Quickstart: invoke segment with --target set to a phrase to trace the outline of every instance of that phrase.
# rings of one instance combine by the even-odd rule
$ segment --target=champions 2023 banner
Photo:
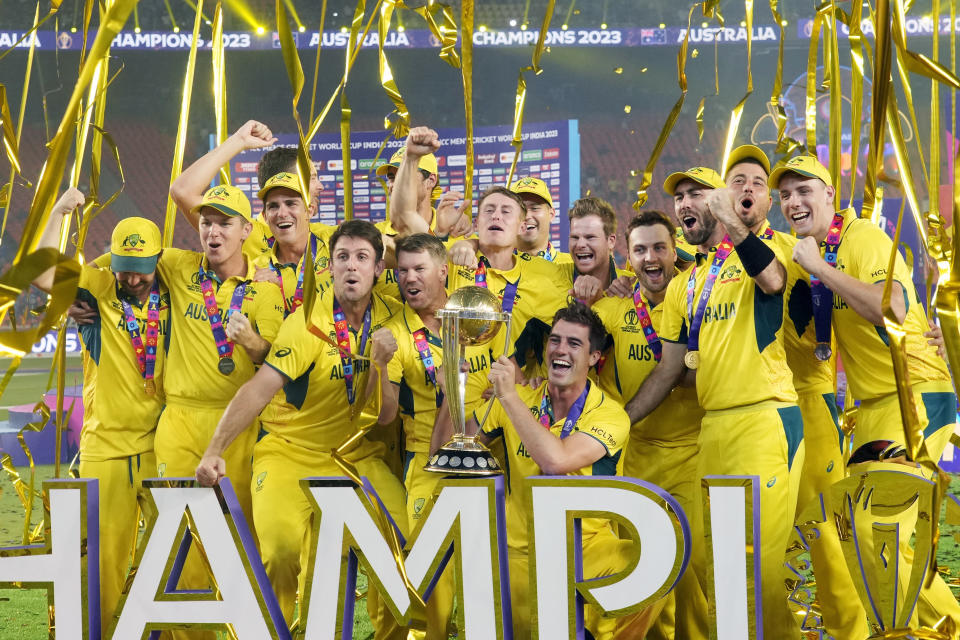
[[[577,120],[524,124],[523,145],[513,179],[525,176],[541,178],[549,185],[556,212],[551,231],[551,242],[567,251],[569,226],[566,214],[572,201],[580,197],[580,146]],[[386,194],[375,172],[376,166],[387,162],[395,151],[402,147],[404,140],[389,140],[377,160],[377,155],[386,134],[382,131],[368,132],[356,131],[351,133],[351,163],[354,217],[377,222],[385,219],[387,214]],[[343,157],[340,133],[317,134],[311,143],[309,151],[323,186],[316,221],[333,224],[343,221]],[[512,145],[512,126],[475,127],[474,134],[474,199],[489,187],[506,183],[515,151]],[[461,128],[438,128],[441,146],[436,155],[438,163],[438,184],[444,190],[463,191],[466,165],[465,130]],[[255,214],[262,210],[262,203],[257,196],[256,162],[271,148],[244,151],[234,158],[230,167],[233,184],[244,190],[252,202]],[[279,134],[277,146],[297,147],[297,134]]]

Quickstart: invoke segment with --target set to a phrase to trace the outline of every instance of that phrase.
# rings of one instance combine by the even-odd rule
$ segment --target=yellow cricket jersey
[[[813,353],[817,344],[810,285],[809,275],[802,267],[792,260],[793,250],[797,240],[794,236],[773,230],[773,238],[767,241],[777,248],[784,258],[787,275],[787,282],[784,294],[785,306],[785,321],[784,344],[787,362],[793,374],[794,385],[797,393],[814,393],[819,394],[835,392],[835,376],[836,364],[835,357],[825,361],[818,360]],[[769,225],[765,224],[760,233],[764,233]]]
[[[422,329],[426,330],[425,337],[431,352],[435,371],[443,364],[442,338],[426,329],[419,315],[405,303],[401,312],[395,315],[388,326],[398,343],[398,350],[389,364],[388,371],[390,382],[399,386],[399,400],[407,450],[416,453],[428,453],[438,404],[437,388],[429,378],[414,338],[414,333]],[[484,402],[480,395],[490,384],[487,377],[491,361],[503,353],[502,342],[504,332],[500,331],[497,337],[489,344],[466,347],[465,356],[471,368],[466,383],[465,406],[467,417]]]
[[[235,345],[232,354],[236,369],[228,376],[219,372],[217,347],[206,312],[199,280],[199,267],[209,268],[203,253],[166,248],[161,256],[157,270],[170,291],[172,328],[165,380],[167,402],[173,404],[201,405],[206,408],[225,407],[234,396],[238,388],[254,374],[255,366],[243,347]],[[214,278],[217,305],[225,321],[235,288],[242,283],[247,283],[241,310],[259,335],[270,343],[274,340],[283,318],[283,302],[279,287],[271,282],[253,282],[255,270],[251,262],[247,260],[247,273],[242,277],[234,275],[221,284]]]
[[[861,316],[834,292],[832,322],[851,392],[858,400],[869,400],[896,393],[896,385],[886,329],[882,326],[875,326]],[[844,223],[837,255],[837,268],[848,275],[868,284],[883,283],[887,274],[892,242],[883,230],[865,219],[859,219],[851,208],[843,213]],[[911,382],[940,381],[950,382],[950,377],[945,363],[922,335],[928,330],[927,318],[906,264],[898,251],[894,268],[894,280],[901,285],[907,310],[903,325],[906,331],[906,352]],[[825,244],[821,242],[821,251],[825,251]]]
[[[559,250],[550,243],[549,243],[547,249],[536,252],[537,253],[523,252],[534,257],[539,257],[555,264],[567,264],[573,262],[572,258],[568,252],[563,252]]]
[[[633,298],[605,297],[592,306],[613,339],[613,344],[606,353],[598,377],[599,386],[609,398],[623,405],[633,398],[646,378],[650,375],[657,363],[639,321]],[[635,436],[644,440],[662,443],[666,446],[692,444],[696,442],[704,412],[699,405],[695,388],[678,386],[669,395],[651,414],[632,427]],[[659,333],[663,315],[664,304],[652,305],[644,295],[643,300],[650,314],[654,330]],[[674,279],[684,277],[678,274]]]
[[[255,260],[265,254],[271,253],[273,234],[268,225],[261,216],[252,220],[253,228],[243,245],[243,253],[251,260]],[[317,222],[313,222],[309,224],[310,231],[327,242],[338,226]],[[329,250],[326,256],[329,260]]]
[[[508,544],[515,548],[525,548],[527,544],[527,520],[532,510],[525,478],[544,474],[527,451],[507,413],[499,402],[495,402],[487,421],[482,427],[485,435],[492,440],[503,438],[506,458],[503,462],[507,483],[507,504]],[[622,460],[630,433],[629,417],[621,406],[603,393],[598,385],[591,383],[583,410],[572,430],[592,436],[605,447],[607,454],[591,465],[567,474],[575,476],[607,476],[618,475],[622,469]],[[518,393],[535,418],[539,421],[541,398],[548,384],[545,380],[538,388],[518,387]],[[601,519],[582,519],[583,538],[588,538],[607,526],[609,521]],[[550,431],[559,438],[565,420],[558,420],[551,425]]]
[[[706,412],[751,405],[766,401],[796,402],[797,398],[784,350],[783,294],[766,295],[747,274],[736,252],[732,250],[722,265],[705,310],[699,338],[700,362],[696,377],[699,404]],[[690,322],[687,312],[687,291],[690,269],[673,279],[668,286],[660,327],[660,339],[687,345]],[[695,275],[694,314],[715,253],[715,246],[708,256],[698,255]],[[771,246],[780,261],[786,263],[778,247]]]
[[[486,280],[488,288],[502,300],[508,283],[515,283],[517,287],[512,313],[511,330],[511,343],[508,347],[508,355],[516,355],[520,365],[524,366],[532,353],[538,363],[543,357],[542,348],[556,311],[567,305],[569,288],[561,265],[553,264],[542,259],[519,253],[514,258],[513,268],[504,271],[486,267]],[[460,287],[475,285],[476,267],[462,267],[448,262],[447,292],[451,293]],[[483,255],[478,252],[478,260]]]
[[[148,304],[126,296],[121,291],[112,272],[86,264],[81,268],[77,297],[98,312],[92,324],[78,326],[83,347],[84,397],[84,418],[80,441],[80,455],[82,461],[99,461],[130,456],[153,450],[155,429],[164,403],[163,376],[167,343],[170,333],[170,296],[165,286],[160,282],[159,333],[154,373],[157,392],[149,396],[145,391],[145,385],[126,325],[120,297],[128,301],[139,326],[140,335],[146,347],[146,324],[148,316]]]
[[[296,263],[280,263],[277,257],[277,245],[272,246],[267,253],[260,254],[253,262],[255,269],[270,268],[275,274],[279,272],[282,282],[281,288],[284,305],[285,314],[289,314],[294,302],[299,277],[303,262],[307,257],[315,241],[316,245],[316,253],[314,259],[314,269],[319,287],[322,280],[329,280],[330,272],[330,255],[328,241],[334,227],[328,227],[332,231],[325,236],[311,231],[311,236],[308,240],[307,248],[300,260]]]
[[[283,438],[298,446],[323,452],[330,452],[352,435],[354,427],[343,374],[343,363],[337,346],[333,312],[333,288],[327,288],[318,298],[313,311],[313,330],[323,332],[332,342],[325,341],[307,329],[303,306],[286,318],[265,361],[266,365],[280,372],[287,381],[283,388],[271,401],[261,414],[261,425],[265,431]],[[373,294],[369,335],[384,326],[400,308],[395,300]],[[353,359],[356,402],[364,402],[363,393],[370,366],[370,361]],[[350,327],[351,353],[358,354],[362,327]],[[358,457],[366,455],[377,445],[365,439],[353,453]],[[359,355],[370,356],[373,342],[368,338],[365,351]],[[369,389],[371,402],[380,401],[376,389]]]

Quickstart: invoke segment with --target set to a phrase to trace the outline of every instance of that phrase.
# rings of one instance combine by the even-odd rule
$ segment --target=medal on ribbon
[[[561,440],[569,436],[583,411],[586,399],[590,389],[591,383],[588,379],[583,390],[577,399],[571,407],[565,419],[560,435]],[[539,416],[540,423],[549,430],[554,422],[554,417],[552,407],[552,403],[549,396],[549,385],[545,385],[541,398]]]
[[[648,309],[642,297],[641,291],[639,283],[634,286],[633,301],[639,324],[640,324],[649,347],[653,353],[655,361],[660,362],[662,354],[662,344],[653,326],[651,317]]]
[[[511,313],[515,302],[519,282],[519,278],[516,282],[506,282],[501,302],[501,308],[503,313]],[[487,271],[488,262],[485,257],[481,257],[475,272],[475,285],[483,288],[487,288]]]
[[[693,308],[696,285],[696,265],[691,269],[687,285],[687,314],[690,324],[688,335],[688,350],[684,357],[684,363],[690,369],[696,369],[700,366],[699,343],[699,335],[709,298],[723,263],[733,250],[733,245],[728,235],[725,235],[718,246],[705,281],[696,309]]]
[[[435,395],[436,407],[439,408],[442,403],[443,395],[437,383],[436,369],[433,357],[433,354],[428,342],[425,328],[421,328],[413,333],[413,338],[427,377],[435,389]]]
[[[142,339],[138,323],[133,311],[132,305],[126,299],[120,298],[126,329],[129,335],[137,360],[139,369],[144,381],[144,390],[147,395],[154,395],[156,391],[156,384],[154,379],[159,330],[159,282],[155,277],[147,302],[146,342]]]
[[[217,367],[219,372],[224,375],[229,375],[236,369],[236,363],[232,357],[234,346],[227,338],[220,311],[218,307],[213,286],[213,279],[203,268],[202,263],[199,269],[199,279],[205,307],[211,329],[216,345],[219,360]],[[249,280],[236,285],[232,294],[230,306],[227,312],[227,318],[233,313],[240,311]]]
[[[348,402],[352,406],[356,399],[356,391],[354,385],[354,378],[353,359],[350,344],[350,332],[346,317],[339,302],[334,296],[333,305],[333,312],[335,333],[342,367]],[[371,307],[369,304],[364,313],[362,330],[358,345],[358,352],[362,355],[366,349],[366,344],[369,337],[371,322]]]
[[[828,361],[832,355],[831,345],[831,325],[833,301],[833,292],[815,276],[811,274],[810,279],[816,341],[814,352],[815,357],[820,361]],[[834,216],[824,243],[825,247],[824,260],[834,269],[837,265],[837,253],[840,243],[844,220],[842,214],[837,212]]]

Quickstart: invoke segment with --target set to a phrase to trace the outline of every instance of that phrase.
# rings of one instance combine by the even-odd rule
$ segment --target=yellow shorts
[[[949,380],[938,382],[924,382],[913,385],[914,398],[928,451],[935,461],[939,460],[956,426],[957,400]],[[854,433],[854,451],[864,444],[874,440],[891,440],[902,444],[906,443],[900,411],[899,400],[895,393],[876,399],[861,401]]]

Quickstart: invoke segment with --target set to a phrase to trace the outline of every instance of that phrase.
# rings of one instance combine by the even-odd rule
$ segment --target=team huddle
[[[412,129],[404,146],[376,171],[388,185],[389,209],[386,222],[311,223],[321,188],[315,172],[301,184],[295,149],[272,148],[257,166],[263,214],[253,219],[249,199],[236,186],[208,186],[237,153],[276,144],[270,128],[253,120],[184,171],[171,187],[172,198],[199,234],[202,253],[164,247],[154,222],[130,217],[115,226],[110,253],[81,269],[75,316],[83,344],[85,416],[80,446],[80,475],[100,480],[102,621],[108,630],[125,583],[147,477],[194,477],[207,487],[229,477],[258,542],[263,562],[287,622],[294,626],[306,574],[312,506],[298,484],[303,477],[344,475],[332,454],[362,427],[370,430],[342,454],[370,482],[404,536],[415,530],[443,476],[423,468],[453,432],[440,367],[456,366],[466,373],[467,430],[493,449],[505,473],[510,591],[515,639],[531,637],[527,477],[539,475],[629,476],[657,484],[675,497],[690,521],[690,567],[668,595],[639,613],[617,618],[587,605],[584,623],[593,638],[708,639],[708,571],[700,481],[708,475],[759,476],[761,594],[758,602],[766,638],[799,638],[801,619],[788,605],[784,565],[794,520],[813,501],[856,468],[893,468],[915,476],[923,473],[908,456],[881,303],[893,241],[853,210],[835,211],[832,176],[814,157],[798,156],[773,168],[761,149],[747,144],[733,150],[724,168],[695,167],[669,175],[662,187],[675,199],[672,215],[646,209],[633,217],[624,231],[628,265],[620,270],[614,260],[618,220],[610,204],[592,195],[575,201],[569,212],[569,254],[559,252],[549,240],[555,209],[548,185],[532,177],[481,193],[475,214],[460,193],[439,194],[435,130]],[[929,452],[938,459],[954,429],[957,402],[951,379],[905,261],[896,256],[892,310],[906,330],[909,373]],[[834,531],[809,543],[825,630],[835,638],[858,640],[873,634]],[[473,285],[495,292],[511,324],[488,344],[467,347],[463,363],[444,363],[438,312],[456,289]],[[456,606],[453,571],[448,566],[427,603],[426,631],[402,628],[371,586],[366,600],[376,638],[448,638]],[[611,576],[632,566],[640,545],[608,519],[582,520],[583,578]],[[922,589],[911,627],[948,618],[960,629],[960,606],[940,577]],[[837,353],[843,360],[850,394],[860,402],[848,465],[835,396]],[[84,202],[83,194],[71,188],[58,201],[40,247],[57,247],[62,218]],[[180,578],[186,588],[206,588],[208,579],[200,556],[191,550]],[[766,219],[775,194],[795,236],[773,230]],[[164,631],[170,637],[215,638],[213,631]],[[49,291],[55,277],[52,269],[34,283]],[[908,540],[897,551],[912,558]]]

